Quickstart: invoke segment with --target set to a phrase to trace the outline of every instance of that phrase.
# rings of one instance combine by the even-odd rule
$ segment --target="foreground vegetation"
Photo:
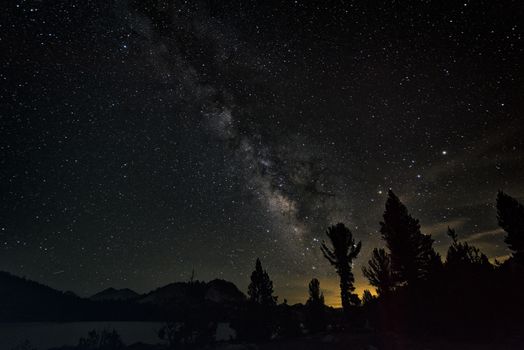
[[[336,310],[325,306],[319,280],[313,278],[309,285],[309,299],[305,305],[278,304],[269,274],[263,269],[261,261],[257,259],[248,290],[248,299],[219,305],[204,303],[186,305],[164,305],[163,310],[173,315],[158,332],[160,345],[134,344],[129,349],[226,348],[236,343],[240,347],[255,343],[262,349],[285,348],[318,348],[328,344],[335,349],[352,345],[365,349],[467,348],[474,345],[476,349],[495,347],[517,348],[523,344],[524,319],[522,315],[524,308],[524,206],[507,194],[499,192],[497,198],[497,217],[500,227],[506,232],[505,241],[513,254],[505,262],[492,262],[477,248],[460,240],[454,228],[448,228],[450,243],[445,259],[433,249],[433,238],[421,232],[419,221],[410,215],[407,208],[391,190],[386,202],[380,231],[386,247],[374,249],[370,260],[363,270],[364,275],[376,289],[376,297],[367,290],[360,299],[355,293],[352,263],[361,250],[361,243],[355,241],[351,231],[342,223],[328,228],[326,234],[329,242],[323,242],[320,248],[328,262],[334,267],[340,278],[340,293],[343,309]],[[126,349],[116,331],[93,331],[76,346],[60,349],[99,350]],[[218,322],[227,322],[235,331],[236,337],[225,343],[216,342],[215,334]],[[194,297],[201,294],[207,284],[192,280],[185,285],[188,295]],[[31,344],[22,344],[16,350],[31,350]],[[144,305],[142,311],[150,306]]]

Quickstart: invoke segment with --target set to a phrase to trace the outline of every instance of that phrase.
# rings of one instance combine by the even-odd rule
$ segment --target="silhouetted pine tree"
[[[447,235],[452,239],[452,243],[449,247],[446,256],[443,273],[440,277],[435,279],[426,293],[428,300],[424,305],[417,306],[417,310],[423,310],[427,315],[431,315],[430,322],[436,327],[444,329],[449,333],[478,331],[487,327],[485,321],[487,314],[494,318],[500,306],[493,296],[497,294],[497,289],[502,282],[496,275],[493,265],[489,262],[488,257],[477,248],[465,242],[460,242],[454,229],[448,227]],[[419,319],[420,324],[424,321]]]
[[[389,256],[385,250],[381,248],[381,249],[373,248],[372,257],[368,263],[368,267],[363,267],[362,270],[364,275],[369,281],[372,286],[376,288],[378,294],[382,296],[387,294],[393,290],[395,286],[395,281],[392,274],[391,267],[391,261]]]
[[[357,305],[360,301],[357,295],[352,293],[355,289],[354,284],[354,276],[352,272],[352,262],[358,255],[361,249],[361,242],[356,243],[350,230],[342,223],[339,223],[335,226],[329,227],[326,233],[334,249],[330,249],[323,241],[321,248],[323,255],[335,268],[340,278],[341,300],[344,311],[347,313],[351,305]]]
[[[320,288],[320,283],[317,278],[313,278],[309,284],[309,297],[306,303],[306,311],[307,309],[306,321],[308,330],[313,333],[324,330],[326,325],[325,324],[325,303],[323,294]]]
[[[249,300],[254,303],[262,305],[268,305],[272,306],[276,304],[277,297],[273,296],[273,283],[269,277],[268,273],[262,269],[261,260],[257,258],[255,270],[251,273],[251,282],[248,289]]]
[[[277,297],[273,296],[273,284],[267,272],[263,270],[260,260],[257,258],[255,269],[251,275],[251,281],[248,287],[249,303],[245,304],[245,309],[239,313],[238,318],[231,321],[231,326],[236,330],[238,339],[242,340],[259,342],[269,340],[273,334],[277,331],[278,325],[278,317],[276,305]]]
[[[324,298],[323,294],[320,289],[320,283],[317,278],[313,278],[309,284],[309,297],[307,303],[308,304],[319,304],[324,305]]]
[[[479,249],[466,243],[458,242],[458,237],[454,229],[448,227],[448,236],[452,239],[453,243],[448,249],[446,260],[446,266],[451,269],[460,270],[473,266],[492,268],[486,255],[482,253]]]
[[[391,267],[397,285],[409,284],[419,279],[426,278],[432,270],[441,264],[439,255],[434,250],[432,246],[433,242],[431,236],[422,234],[420,230],[420,226],[419,221],[411,216],[405,206],[394,193],[390,190],[388,194],[380,230],[387,247],[390,251]]]
[[[362,300],[362,302],[363,306],[367,306],[371,304],[375,299],[375,298],[371,293],[370,291],[366,289],[366,290],[363,291]]]
[[[507,234],[504,240],[505,242],[513,253],[513,255],[518,263],[524,264],[524,206],[512,197],[501,191],[499,191],[497,197],[497,217],[499,225]]]

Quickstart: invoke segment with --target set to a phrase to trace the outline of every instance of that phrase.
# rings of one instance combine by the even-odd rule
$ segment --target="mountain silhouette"
[[[0,271],[0,322],[27,321],[87,321],[130,320],[137,321],[141,320],[160,321],[178,318],[188,310],[199,312],[214,310],[214,314],[223,314],[246,301],[246,296],[232,283],[224,280],[216,279],[209,282],[175,282],[159,288],[142,295],[128,288],[119,289],[108,288],[87,298],[82,298],[69,291],[63,292],[33,281]]]
[[[141,295],[134,291],[130,289],[126,288],[120,289],[116,289],[111,287],[106,289],[91,296],[89,299],[96,301],[118,300],[123,301],[127,301],[131,300],[138,299]]]
[[[205,295],[205,299],[217,303],[241,303],[245,301],[246,297],[237,287],[234,283],[220,279],[215,279],[207,283],[207,287]]]
[[[136,301],[140,303],[149,303],[157,305],[175,304],[200,303],[206,301],[221,304],[226,303],[241,303],[246,300],[246,296],[231,282],[219,279],[216,279],[209,282],[175,282],[159,288],[148,293]]]
[[[46,320],[57,320],[74,318],[74,313],[84,315],[83,310],[88,305],[87,301],[70,292],[62,292],[36,282],[15,276],[9,273],[0,271],[0,321],[7,321]]]

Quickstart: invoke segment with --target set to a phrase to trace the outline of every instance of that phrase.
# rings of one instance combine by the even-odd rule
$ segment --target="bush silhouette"
[[[87,338],[80,338],[78,346],[78,350],[117,350],[122,349],[125,347],[121,340],[120,335],[114,329],[110,331],[108,330],[103,330],[99,332],[93,330],[89,332]]]

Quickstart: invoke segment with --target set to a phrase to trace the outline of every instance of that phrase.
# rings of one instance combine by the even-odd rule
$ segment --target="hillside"
[[[81,298],[70,292],[62,292],[39,283],[4,272],[0,272],[0,322],[27,321],[86,321],[105,320],[153,321],[174,320],[183,318],[189,313],[200,314],[206,317],[217,318],[223,317],[245,301],[246,297],[233,283],[218,279],[208,282],[175,282],[141,295],[130,289],[122,289],[108,288],[88,298]]]

